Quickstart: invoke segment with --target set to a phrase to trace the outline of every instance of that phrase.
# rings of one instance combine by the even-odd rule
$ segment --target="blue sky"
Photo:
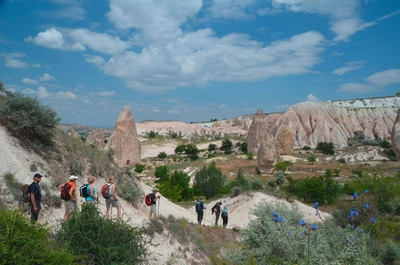
[[[255,113],[259,108],[266,112],[282,112],[294,104],[306,101],[325,101],[333,99],[350,99],[393,95],[400,90],[400,1],[388,0],[161,0],[111,0],[107,1],[49,0],[0,0],[0,79],[9,89],[36,97],[44,104],[52,106],[58,113],[64,123],[77,123],[85,125],[113,125],[125,105],[130,106],[136,122],[147,120],[176,120],[187,122],[228,118]]]

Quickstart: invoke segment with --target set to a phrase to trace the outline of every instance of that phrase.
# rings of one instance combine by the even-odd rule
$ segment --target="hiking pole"
[[[157,214],[159,218],[160,203],[160,196],[158,196],[159,203],[158,204],[158,214]]]
[[[204,215],[204,219],[203,217],[204,222],[203,226],[205,227],[206,219],[206,210],[205,212],[203,208]]]
[[[118,201],[119,205],[123,211],[126,216],[128,217],[128,216],[121,203]]]

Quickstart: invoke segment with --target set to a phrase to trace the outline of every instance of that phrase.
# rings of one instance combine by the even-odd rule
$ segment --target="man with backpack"
[[[33,181],[31,185],[30,185],[28,189],[28,193],[30,194],[30,200],[29,204],[31,212],[31,221],[35,223],[38,219],[39,213],[41,209],[41,198],[42,198],[40,186],[39,184],[41,180],[42,176],[41,174],[37,173],[33,176]]]
[[[153,213],[155,218],[157,215],[157,201],[160,197],[161,196],[156,196],[156,194],[158,191],[158,189],[157,188],[153,188],[152,192],[150,196],[151,201],[150,210],[150,218],[151,220]]]
[[[220,215],[221,211],[221,207],[222,203],[221,201],[219,202],[218,202],[213,206],[211,210],[213,215],[215,212],[215,226],[218,226],[218,223],[217,225]]]
[[[64,221],[67,221],[71,212],[75,209],[77,204],[76,185],[76,181],[78,177],[74,175],[71,175],[68,182],[59,185],[58,188],[61,192],[61,197],[65,202],[65,208]]]
[[[196,208],[197,218],[198,224],[201,224],[203,219],[204,209],[206,209],[206,207],[205,207],[203,202],[203,198],[204,197],[200,196],[198,201],[196,203]]]

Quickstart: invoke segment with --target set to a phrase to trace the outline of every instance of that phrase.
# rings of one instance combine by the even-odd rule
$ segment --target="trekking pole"
[[[205,226],[206,220],[206,211],[204,211],[206,209],[203,208],[204,215],[204,219],[203,217],[204,222],[203,226]]]
[[[128,216],[121,203],[118,201],[119,205],[123,211],[126,216],[128,217]]]
[[[157,214],[159,217],[160,204],[160,195],[158,199],[159,200],[158,207],[158,214]]]

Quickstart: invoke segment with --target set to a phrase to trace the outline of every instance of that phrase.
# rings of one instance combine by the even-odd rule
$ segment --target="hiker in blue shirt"
[[[203,202],[203,198],[204,197],[200,196],[198,201],[196,202],[196,206],[197,218],[198,224],[201,224],[203,219],[204,209],[206,209],[206,207],[205,207]]]
[[[221,216],[223,220],[223,227],[225,227],[225,229],[228,223],[228,206],[225,205],[222,211]]]
[[[33,176],[33,180],[34,180],[30,186],[29,185],[28,191],[30,195],[30,200],[29,204],[31,211],[31,221],[35,223],[38,219],[39,213],[41,209],[41,198],[42,200],[41,190],[39,184],[41,180],[42,176],[41,174],[37,173]]]
[[[96,189],[93,184],[94,184],[95,180],[95,177],[93,176],[89,176],[87,180],[89,185],[87,185],[87,191],[89,195],[89,196],[85,198],[85,201],[88,203],[92,203],[94,204],[97,200],[98,202],[98,196],[96,194]]]

